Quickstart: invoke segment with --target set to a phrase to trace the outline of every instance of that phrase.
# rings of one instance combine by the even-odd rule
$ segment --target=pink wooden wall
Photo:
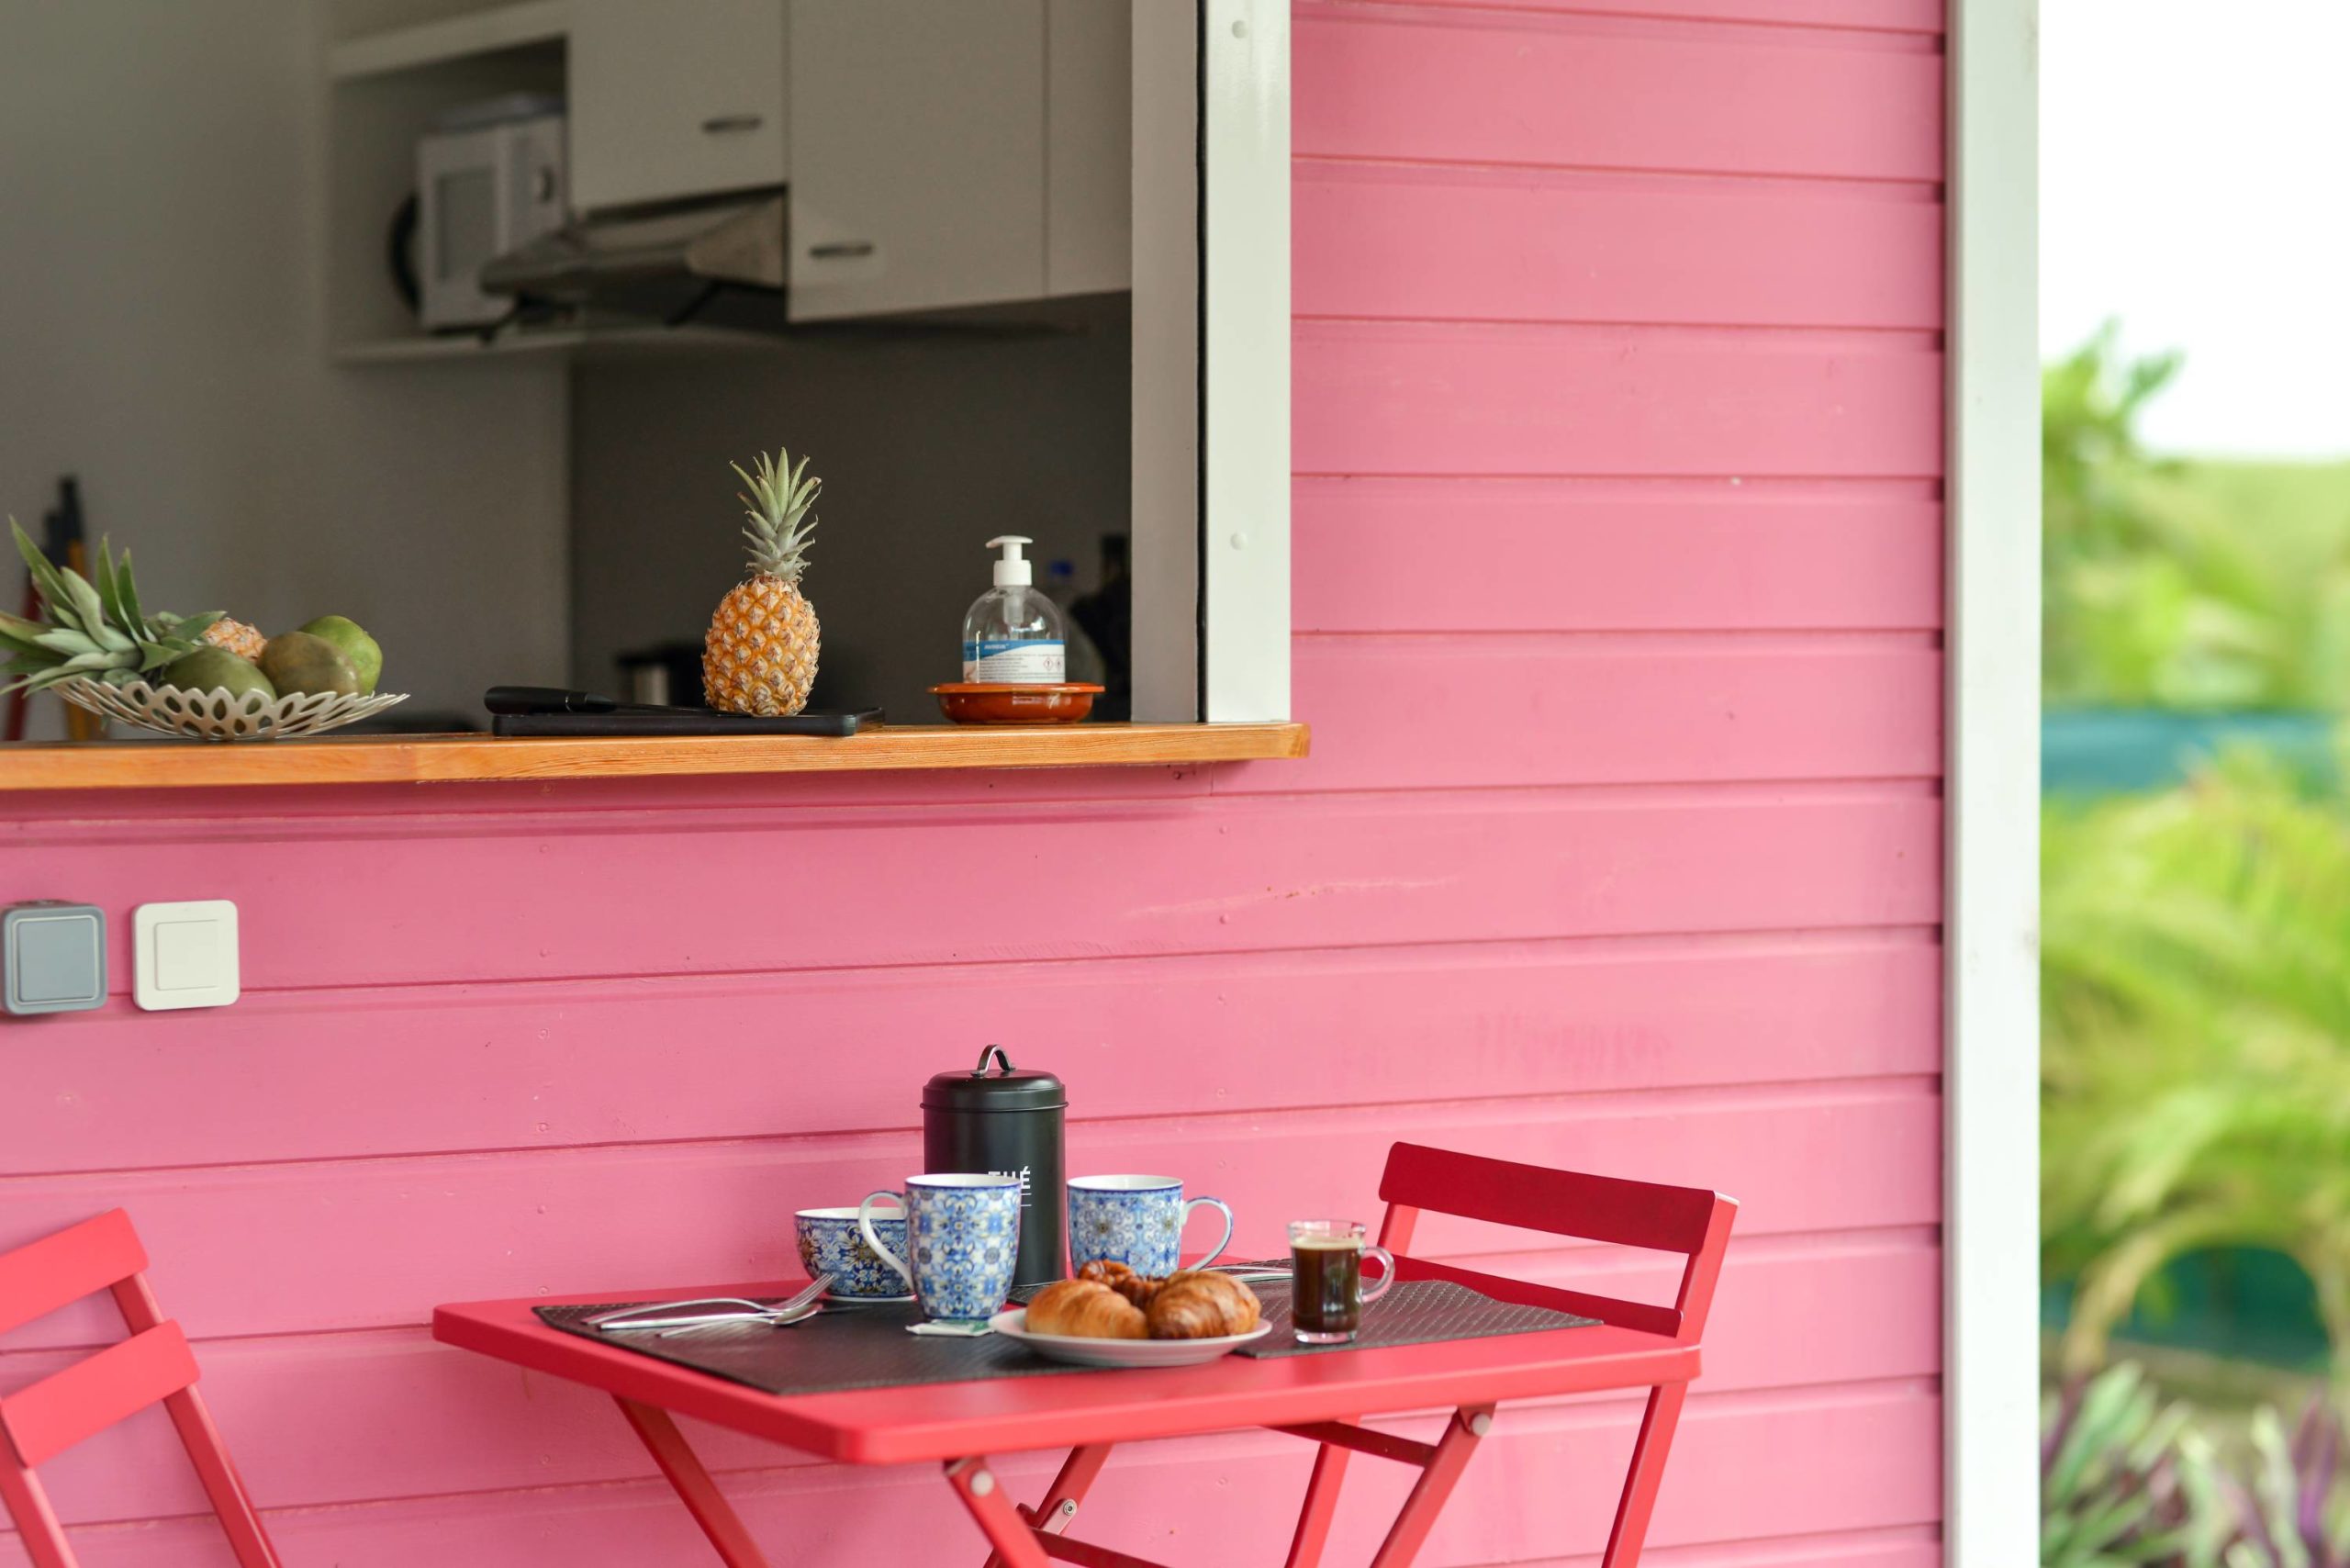
[[[1251,1249],[1295,1211],[1365,1210],[1393,1137],[1727,1189],[1746,1201],[1703,1383],[1681,1431],[1652,1540],[1657,1562],[1923,1568],[1938,1557],[1941,0],[1626,0],[1383,6],[1305,3],[1296,9],[1296,690],[1314,759],[1219,770],[52,800],[0,828],[0,897],[142,901],[229,896],[243,910],[247,995],[230,1011],[149,1017],[129,1009],[0,1029],[0,1246],[122,1203],[148,1234],[162,1298],[197,1338],[207,1389],[294,1568],[698,1563],[699,1542],[608,1406],[429,1342],[421,1325],[442,1299],[783,1271],[795,1205],[845,1202],[911,1168],[917,1083],[997,1038],[1075,1087],[1074,1168],[1178,1170],[1237,1204]],[[1611,1399],[1509,1416],[1434,1544],[1437,1563],[1566,1562],[1597,1550],[1635,1406]],[[934,1475],[846,1473],[717,1439],[713,1458],[782,1562],[898,1565],[972,1555]],[[1305,1446],[1267,1435],[1136,1451],[1089,1505],[1087,1532],[1182,1563],[1230,1562],[1225,1541],[1292,1503]],[[93,1568],[197,1568],[224,1561],[151,1418],[59,1461],[50,1475]],[[1663,1272],[1638,1260],[1438,1227],[1429,1247],[1539,1275],[1662,1291]],[[12,1338],[0,1387],[39,1374],[97,1323],[65,1314]],[[1016,922],[977,913],[1007,877],[1049,894]],[[1389,722],[1450,712],[1447,737]]]

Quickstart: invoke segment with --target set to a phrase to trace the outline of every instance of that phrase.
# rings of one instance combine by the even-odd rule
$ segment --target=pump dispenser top
[[[1023,548],[1034,542],[1025,536],[1000,536],[988,541],[988,548],[1002,548],[1003,556],[993,564],[993,584],[998,587],[1016,586],[1024,587],[1033,584],[1033,562],[1023,557]]]

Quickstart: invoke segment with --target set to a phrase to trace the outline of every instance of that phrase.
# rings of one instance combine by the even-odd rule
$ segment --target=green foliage
[[[2216,1568],[2232,1530],[2208,1441],[2190,1427],[2190,1411],[2181,1404],[2165,1405],[2134,1365],[2118,1365],[2044,1402],[2042,1427],[2041,1568]]]
[[[2043,1251],[2050,1276],[2079,1278],[2064,1363],[2076,1372],[2099,1363],[2107,1337],[2156,1271],[2177,1256],[2215,1246],[2264,1246],[2289,1254],[2310,1275],[2337,1360],[2350,1366],[2350,807],[2337,791],[2311,795],[2277,763],[2238,752],[2165,794],[2051,807],[2044,813],[2042,897]]]
[[[2140,413],[2177,375],[2177,355],[2123,361],[2111,325],[2043,373],[2044,690],[2051,701],[2181,709],[2338,708],[2350,699],[2350,466],[2165,461],[2147,454],[2136,431]]]
[[[2337,1408],[2322,1395],[2312,1399],[2289,1439],[2274,1409],[2264,1406],[2254,1415],[2245,1452],[2225,1456],[2184,1404],[2165,1402],[2136,1366],[2121,1363],[2045,1400],[2042,1450],[2042,1568],[2344,1568],[2350,1562],[2350,1486],[2344,1483],[2345,1431]]]

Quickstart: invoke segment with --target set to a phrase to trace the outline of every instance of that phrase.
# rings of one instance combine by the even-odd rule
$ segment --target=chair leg
[[[946,1464],[946,1477],[1006,1568],[1048,1568],[1049,1559],[1029,1525],[1017,1512],[984,1456],[972,1456]]]
[[[241,1568],[280,1568],[280,1560],[267,1536],[206,1404],[192,1385],[166,1397],[163,1403]]]
[[[1034,1509],[1019,1508],[1022,1517],[1036,1529],[1054,1534],[1064,1533],[1112,1450],[1112,1444],[1087,1445],[1071,1450],[1044,1497]],[[1006,1568],[1001,1555],[991,1551],[984,1568]]]
[[[1458,1409],[1373,1561],[1372,1568],[1407,1568],[1425,1541],[1467,1464],[1478,1440],[1492,1428],[1493,1407],[1488,1406]]]
[[[1685,1383],[1652,1387],[1635,1441],[1626,1484],[1602,1562],[1602,1568],[1636,1568],[1662,1478],[1667,1452],[1688,1390]]]
[[[769,1568],[767,1560],[666,1410],[615,1395],[616,1403],[728,1568]]]
[[[76,1561],[67,1543],[63,1530],[32,1470],[18,1464],[5,1438],[0,1436],[0,1500],[17,1527],[20,1540],[33,1568],[77,1568]]]
[[[1325,1443],[1318,1448],[1304,1504],[1284,1568],[1318,1568],[1335,1518],[1336,1507],[1350,1455],[1347,1450]]]

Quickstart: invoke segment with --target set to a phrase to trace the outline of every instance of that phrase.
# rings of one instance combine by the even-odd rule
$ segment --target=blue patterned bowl
[[[856,1206],[802,1209],[795,1216],[799,1257],[810,1278],[827,1271],[835,1277],[828,1294],[836,1299],[905,1299],[910,1290],[902,1277],[867,1245],[859,1230]],[[907,1232],[903,1211],[876,1210],[873,1222],[885,1245],[903,1257]]]

